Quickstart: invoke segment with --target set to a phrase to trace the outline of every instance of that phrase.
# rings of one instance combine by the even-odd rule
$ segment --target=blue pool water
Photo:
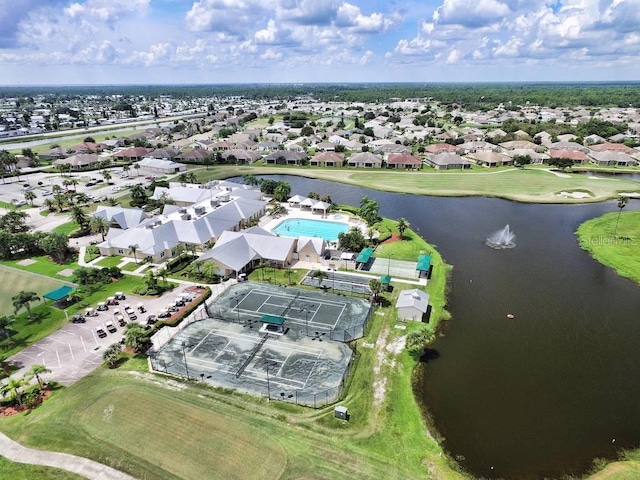
[[[334,241],[338,239],[338,234],[348,231],[348,225],[344,223],[317,220],[301,219],[287,219],[276,226],[273,230],[275,234],[286,237],[295,237],[304,236],[313,237],[315,236],[324,238],[327,241]]]

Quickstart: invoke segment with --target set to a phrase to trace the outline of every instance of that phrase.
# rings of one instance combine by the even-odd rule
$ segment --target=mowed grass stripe
[[[114,445],[146,460],[183,479],[195,479],[212,478],[212,466],[215,465],[215,478],[236,479],[270,479],[280,477],[286,465],[286,454],[275,438],[271,438],[238,420],[218,415],[203,415],[202,408],[180,401],[178,392],[174,392],[175,397],[154,397],[135,389],[125,388],[113,391],[108,395],[99,398],[80,414],[80,422],[84,430],[94,437]]]
[[[0,265],[0,276],[2,283],[0,298],[0,315],[12,315],[14,310],[11,298],[19,292],[24,290],[27,291],[34,291],[40,296],[64,284],[52,279]],[[37,303],[32,304],[35,307]]]

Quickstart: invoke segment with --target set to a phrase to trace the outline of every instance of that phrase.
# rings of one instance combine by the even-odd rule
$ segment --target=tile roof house
[[[633,148],[621,143],[604,142],[595,145],[591,145],[589,148],[593,151],[613,151],[625,153],[629,154],[633,152]]]
[[[358,168],[381,168],[382,164],[382,157],[373,153],[367,152],[363,152],[352,155],[348,160],[348,166]]]
[[[339,153],[327,151],[319,153],[312,157],[309,161],[310,166],[327,167],[342,167],[345,157],[343,153]]]
[[[607,151],[596,151],[589,154],[596,164],[600,166],[634,166],[638,164],[637,160],[625,152],[605,150]]]
[[[426,158],[426,162],[438,170],[457,169],[467,169],[471,168],[471,162],[457,154],[449,152],[444,152],[435,155],[427,156]]]
[[[101,161],[100,157],[94,154],[80,153],[82,154],[76,154],[69,157],[56,160],[52,164],[58,166],[62,165],[69,164],[73,167],[71,168],[78,170],[86,167],[90,167],[97,164]]]
[[[232,149],[222,153],[221,155],[225,162],[230,163],[234,159],[236,160],[232,163],[239,164],[249,164],[253,163],[262,158],[262,156],[259,152],[251,150],[241,149]]]
[[[469,154],[465,157],[475,162],[476,164],[487,167],[491,167],[508,166],[513,164],[513,159],[509,156],[505,154],[493,151],[483,150],[485,151],[477,151]]]
[[[409,154],[403,153],[398,154],[389,154],[386,161],[388,168],[405,169],[420,169],[422,166],[422,160],[415,156]]]
[[[296,152],[290,151],[278,150],[264,157],[264,163],[267,165],[271,164],[274,165],[301,165],[305,163],[308,157],[305,152]]]
[[[113,154],[114,159],[119,160],[132,161],[136,161],[140,160],[146,156],[153,149],[144,147],[133,147],[131,148],[127,148]]]
[[[192,148],[192,149],[181,153],[175,156],[173,160],[185,163],[194,163],[203,162],[209,159],[213,160],[213,156],[211,152],[203,148]]]
[[[588,163],[590,159],[583,151],[574,150],[550,149],[548,153],[551,159],[568,159],[572,160],[574,164],[583,164]]]

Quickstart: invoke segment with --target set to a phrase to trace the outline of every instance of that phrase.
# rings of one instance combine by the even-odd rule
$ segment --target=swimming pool
[[[272,230],[275,234],[286,237],[298,237],[303,236],[314,237],[321,237],[328,241],[334,241],[338,239],[338,234],[348,231],[348,224],[337,222],[307,219],[287,219],[280,223]]]

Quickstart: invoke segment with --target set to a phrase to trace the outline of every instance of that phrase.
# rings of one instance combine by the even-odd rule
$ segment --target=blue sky
[[[0,84],[63,84],[341,82],[609,81],[640,80],[640,0],[201,0],[0,0]]]

